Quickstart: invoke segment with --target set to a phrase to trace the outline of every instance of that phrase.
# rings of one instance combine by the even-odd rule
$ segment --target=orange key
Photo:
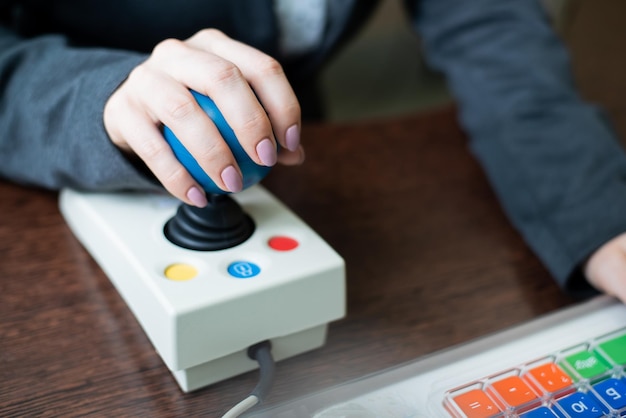
[[[468,418],[484,418],[491,417],[498,414],[500,410],[488,396],[486,393],[479,389],[475,389],[452,398],[454,399],[454,401]]]
[[[546,392],[554,392],[572,385],[572,380],[559,366],[554,363],[548,363],[532,369],[528,372],[542,387]]]
[[[502,398],[506,402],[513,407],[522,405],[537,398],[537,396],[527,384],[518,376],[511,376],[492,383],[492,387]]]

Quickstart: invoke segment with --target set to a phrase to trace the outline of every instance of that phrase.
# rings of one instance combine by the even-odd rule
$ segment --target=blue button
[[[589,393],[577,392],[558,401],[559,406],[561,406],[569,416],[576,418],[596,418],[603,417],[607,411],[600,401],[596,397]]]
[[[613,378],[611,378],[594,385],[593,387],[603,400],[615,409],[620,409],[626,407],[626,384],[624,381]]]
[[[245,261],[237,261],[230,264],[227,270],[230,275],[236,278],[245,279],[253,277],[259,274],[261,270],[259,266],[251,262]]]

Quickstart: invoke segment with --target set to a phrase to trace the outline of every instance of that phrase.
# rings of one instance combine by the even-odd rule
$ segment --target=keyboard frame
[[[626,327],[626,305],[608,296],[599,296],[589,300],[564,308],[511,328],[456,346],[445,349],[404,364],[311,394],[276,406],[258,410],[247,416],[254,417],[292,418],[305,417],[326,418],[343,416],[347,413],[360,413],[364,416],[406,416],[430,418],[452,418],[442,405],[446,391],[489,375],[505,371],[553,353]]]

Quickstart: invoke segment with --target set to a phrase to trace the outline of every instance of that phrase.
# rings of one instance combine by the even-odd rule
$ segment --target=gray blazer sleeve
[[[29,39],[22,39],[6,28],[0,26],[0,176],[19,183],[54,189],[68,186],[82,189],[105,190],[132,188],[152,189],[158,187],[155,181],[135,168],[110,141],[103,127],[102,116],[105,102],[133,68],[146,57],[139,54],[114,50],[72,47],[61,36],[45,36]]]
[[[459,104],[461,121],[470,138],[470,147],[483,167],[511,220],[560,284],[572,292],[590,293],[591,289],[582,278],[579,267],[588,256],[602,244],[626,230],[626,156],[614,133],[597,109],[581,100],[575,88],[566,50],[553,31],[539,3],[533,0],[424,0],[411,2],[415,26],[421,34],[428,59],[432,65],[445,73]]]

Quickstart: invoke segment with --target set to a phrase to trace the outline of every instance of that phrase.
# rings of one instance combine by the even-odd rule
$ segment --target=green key
[[[590,378],[601,374],[609,370],[609,365],[600,356],[595,353],[586,351],[582,351],[565,358],[565,362],[571,366],[575,370],[584,378]]]
[[[626,365],[626,334],[621,336],[604,342],[598,345],[610,359],[617,364],[622,365]]]

